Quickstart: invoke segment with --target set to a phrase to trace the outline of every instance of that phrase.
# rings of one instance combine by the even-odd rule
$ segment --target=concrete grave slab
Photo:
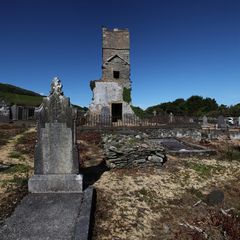
[[[5,240],[73,240],[71,239],[85,240],[89,239],[92,206],[93,190],[92,188],[88,188],[82,193],[54,193],[28,194],[21,202],[15,210],[11,217],[8,218],[2,226],[0,226],[0,239]]]

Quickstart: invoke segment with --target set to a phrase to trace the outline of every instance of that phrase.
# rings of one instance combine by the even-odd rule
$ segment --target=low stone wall
[[[240,138],[240,129],[204,129],[200,132],[202,132],[202,137],[208,139],[214,140],[215,139],[224,139],[239,140]]]
[[[87,131],[99,131],[102,133],[109,133],[129,135],[147,134],[149,138],[167,138],[171,137],[176,138],[191,138],[194,140],[199,141],[203,139],[217,140],[218,139],[226,139],[239,140],[240,138],[240,129],[203,129],[199,127],[189,127],[183,126],[185,127],[169,126],[163,126],[159,127],[152,127],[148,128],[144,127],[120,128],[105,128],[101,129],[88,128]],[[81,128],[81,131],[83,131],[83,128]]]
[[[239,140],[240,138],[240,129],[208,129],[192,128],[186,129],[188,128],[178,128],[168,129],[161,128],[153,130],[151,129],[147,129],[143,131],[148,134],[150,137],[155,138],[163,138],[168,137],[181,138],[188,137],[186,138],[191,138],[194,140],[199,141],[202,139],[207,139],[211,140],[224,139]]]
[[[200,141],[202,136],[201,135],[201,129],[195,128],[186,129],[188,128],[174,128],[170,129],[164,128],[161,128],[157,129],[146,129],[144,132],[148,134],[150,138],[178,138],[189,137],[195,140]]]
[[[148,140],[146,134],[133,135],[115,134],[103,134],[103,140],[104,148],[106,156],[106,162],[108,167],[113,168],[120,168],[136,166],[156,166],[161,167],[166,160],[167,160],[165,151],[164,147],[160,146],[158,144],[154,144]]]

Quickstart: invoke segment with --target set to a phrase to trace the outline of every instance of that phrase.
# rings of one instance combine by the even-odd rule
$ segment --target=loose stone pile
[[[155,144],[149,141],[146,134],[137,135],[109,134],[103,135],[103,140],[104,148],[106,156],[106,163],[108,167],[113,168],[122,168],[136,166],[157,166],[161,167],[166,160],[167,160],[164,147],[159,146],[159,144]]]

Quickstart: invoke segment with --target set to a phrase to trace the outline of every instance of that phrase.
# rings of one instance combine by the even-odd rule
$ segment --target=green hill
[[[8,84],[0,83],[0,100],[5,100],[8,104],[13,105],[15,104],[21,106],[31,106],[35,107],[39,106],[42,102],[42,100],[43,96],[35,92],[28,90],[12,85]],[[88,109],[86,107],[82,107],[77,105],[72,105],[75,107],[79,110],[86,112]]]
[[[32,91],[28,90],[8,84],[0,83],[0,91],[3,92],[7,92],[15,94],[25,95],[32,96],[41,96],[41,95]]]
[[[15,104],[23,106],[38,106],[41,104],[43,96],[42,96],[39,94],[32,91],[28,90],[8,84],[0,83],[0,99],[1,99],[5,100],[8,104],[13,105]]]

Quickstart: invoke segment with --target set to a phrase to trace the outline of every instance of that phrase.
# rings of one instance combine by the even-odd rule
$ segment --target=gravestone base
[[[28,182],[28,186],[29,192],[34,193],[81,193],[82,191],[82,175],[78,174],[48,174],[46,175],[35,175],[30,178]]]

